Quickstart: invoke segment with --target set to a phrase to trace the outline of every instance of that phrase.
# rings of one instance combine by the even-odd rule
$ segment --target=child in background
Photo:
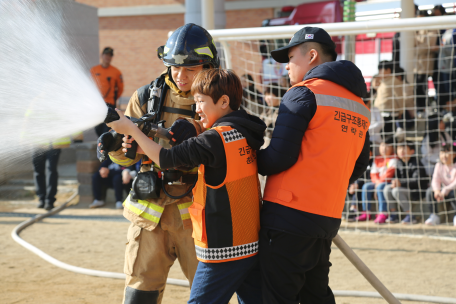
[[[272,131],[275,126],[275,123],[277,119],[279,107],[280,105],[281,99],[286,90],[285,88],[280,88],[277,83],[272,83],[266,87],[264,94],[264,99],[268,107],[263,113],[261,113],[260,117],[265,123],[268,129],[265,134],[265,137],[270,140],[272,136]],[[264,147],[270,143],[266,141],[266,145]]]
[[[456,210],[456,206],[454,190],[456,187],[456,165],[455,163],[456,149],[454,145],[446,144],[448,145],[443,146],[440,153],[440,162],[436,164],[431,183],[431,187],[427,189],[426,197],[431,215],[424,223],[431,226],[440,224],[440,219],[437,213],[436,202],[445,202],[450,201],[454,210]],[[453,223],[456,227],[456,215],[453,219]]]
[[[260,269],[258,263],[258,242],[259,238],[261,194],[259,185],[256,152],[262,145],[265,125],[260,119],[239,109],[242,98],[242,87],[239,79],[233,71],[220,69],[205,69],[196,75],[191,89],[196,105],[196,111],[199,115],[204,128],[210,129],[195,137],[191,137],[170,149],[164,149],[146,136],[118,110],[120,119],[108,125],[119,133],[132,136],[142,150],[162,169],[169,169],[177,167],[194,167],[199,165],[197,182],[193,192],[193,204],[189,207],[193,228],[193,235],[197,258],[199,262],[193,281],[189,303],[228,303],[234,293],[237,293],[239,303],[252,304],[262,304]],[[180,138],[180,133],[196,134],[196,129],[189,121],[182,119],[175,122],[171,128],[174,138]],[[131,140],[124,136],[124,148],[130,148]],[[179,129],[172,127],[180,123]]]
[[[356,218],[358,212],[361,208],[362,197],[360,189],[362,188],[364,184],[370,182],[370,171],[372,166],[373,160],[372,155],[373,157],[373,145],[371,142],[370,147],[370,152],[369,165],[363,175],[357,180],[353,183],[349,185],[348,192],[351,202],[347,218],[348,222],[355,222]]]
[[[445,131],[445,124],[441,116],[436,115],[432,115],[428,117],[428,131],[426,135],[423,139],[421,149],[421,155],[423,155],[422,162],[428,175],[432,175],[435,166],[439,159],[440,150],[443,145],[452,143],[452,139],[450,135]]]
[[[399,203],[403,210],[407,214],[402,221],[403,224],[414,224],[417,222],[415,218],[411,213],[411,207],[410,200],[420,200],[424,195],[427,184],[427,176],[424,167],[415,155],[415,144],[412,142],[406,141],[398,144],[397,151],[399,159],[397,163],[396,176],[391,182],[391,184],[385,186],[384,190],[384,194],[390,208],[390,216],[387,221],[391,223],[395,223],[399,222],[397,203]]]
[[[394,153],[393,138],[390,138],[380,144],[379,150],[380,156],[375,157],[371,170],[370,175],[372,182],[365,183],[362,188],[362,195],[363,213],[355,219],[358,221],[366,221],[371,219],[371,215],[369,214],[370,208],[370,203],[373,199],[373,192],[374,188],[378,199],[378,213],[374,222],[378,224],[382,224],[386,222],[387,218],[386,211],[387,213],[387,204],[383,192],[386,185],[391,182],[391,181],[394,176],[397,165],[397,159]]]

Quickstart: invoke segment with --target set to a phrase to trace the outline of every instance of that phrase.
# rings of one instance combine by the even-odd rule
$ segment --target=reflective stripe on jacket
[[[193,235],[198,260],[208,263],[215,263],[231,261],[249,257],[258,254],[258,235],[260,227],[260,194],[255,150],[251,149],[243,135],[231,127],[227,126],[214,127],[222,138],[227,160],[227,170],[226,177],[223,183],[217,186],[207,185],[204,177],[205,165],[200,165],[198,172],[198,180],[193,192],[194,202],[189,208],[193,226]]]
[[[157,226],[164,211],[165,207],[158,204],[159,200],[153,200],[149,201],[145,200],[135,200],[131,198],[131,195],[128,195],[127,199],[123,202],[124,207],[124,211],[123,213],[124,217],[136,225],[150,231],[154,230]],[[184,229],[191,229],[191,222],[189,213],[188,208],[193,202],[185,202],[185,198],[177,201],[177,206],[179,210]],[[163,192],[160,194],[163,195]]]
[[[314,78],[299,83],[294,86],[306,86],[315,94],[317,109],[304,134],[298,159],[292,167],[278,174],[268,176],[263,199],[302,211],[329,217],[340,218],[343,210],[348,183],[356,162],[364,146],[366,133],[370,125],[370,111],[365,105],[362,99],[343,87],[330,81]]]

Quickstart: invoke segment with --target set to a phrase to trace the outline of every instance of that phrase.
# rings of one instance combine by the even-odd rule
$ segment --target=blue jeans
[[[258,255],[255,256],[239,260],[219,263],[209,263],[199,262],[192,285],[190,297],[188,304],[221,304],[228,303],[235,292],[237,293],[239,304],[262,304],[261,277]]]
[[[362,188],[362,197],[363,211],[369,211],[370,209],[370,203],[373,199],[373,192],[375,185],[375,184],[371,182],[369,183],[365,183]],[[374,189],[377,194],[378,201],[379,205],[378,211],[381,212],[386,212],[387,210],[387,203],[383,191],[384,187],[389,183],[384,182],[384,183],[377,184],[379,185]]]
[[[34,177],[36,189],[36,194],[38,197],[40,202],[52,206],[56,200],[55,196],[57,192],[58,182],[58,172],[57,170],[59,158],[61,150],[59,149],[50,149],[48,150],[43,150],[35,151],[33,157]],[[46,173],[46,161],[48,161],[47,174]]]

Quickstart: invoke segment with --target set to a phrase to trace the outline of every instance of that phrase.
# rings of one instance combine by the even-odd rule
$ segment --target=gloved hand
[[[194,137],[198,134],[197,133],[196,129],[192,123],[185,119],[177,119],[173,124],[170,129],[170,133],[172,134],[172,137],[170,141],[170,144],[174,146],[179,144],[183,142],[185,140],[189,138]]]
[[[107,159],[108,155],[109,152],[116,151],[122,147],[122,139],[124,135],[116,133],[113,129],[111,131],[104,133],[98,138],[97,143],[97,158],[102,162]]]

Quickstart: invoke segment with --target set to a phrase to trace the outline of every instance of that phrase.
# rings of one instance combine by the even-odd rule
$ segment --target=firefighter
[[[169,270],[177,258],[181,267],[191,286],[198,263],[192,236],[192,227],[188,207],[192,204],[191,185],[197,178],[197,168],[181,168],[180,172],[173,172],[183,176],[180,181],[164,185],[159,197],[145,200],[135,199],[131,194],[124,203],[124,215],[131,223],[127,236],[128,242],[126,248],[124,271],[127,276],[123,304],[143,304],[161,303]],[[163,121],[162,126],[169,129],[178,118],[185,118],[195,126],[196,133],[175,138],[177,144],[188,137],[195,136],[203,131],[202,124],[194,119],[196,115],[193,97],[190,92],[194,76],[203,69],[220,67],[216,47],[210,34],[202,27],[189,23],[177,29],[168,40],[166,44],[158,49],[158,56],[168,68],[150,85],[146,85],[135,91],[128,104],[125,115],[140,119],[145,113],[155,113],[155,124]],[[99,139],[98,154],[109,153],[110,159],[123,166],[129,166],[143,158],[141,172],[153,171],[162,172],[157,164],[144,165],[148,157],[138,153],[134,160],[125,157],[117,136],[121,135],[112,132],[103,134]],[[169,142],[160,139],[159,144],[165,148],[170,148]]]
[[[370,112],[361,99],[368,93],[361,72],[351,61],[336,61],[335,45],[326,31],[315,27],[305,27],[294,34],[288,45],[270,53],[277,62],[286,63],[292,86],[283,97],[270,144],[267,148],[258,152],[258,172],[268,176],[264,192],[259,247],[260,265],[262,273],[262,289],[264,303],[298,304],[317,303],[335,303],[334,296],[328,285],[331,244],[339,229],[348,185],[362,175],[369,163],[369,136]]]

